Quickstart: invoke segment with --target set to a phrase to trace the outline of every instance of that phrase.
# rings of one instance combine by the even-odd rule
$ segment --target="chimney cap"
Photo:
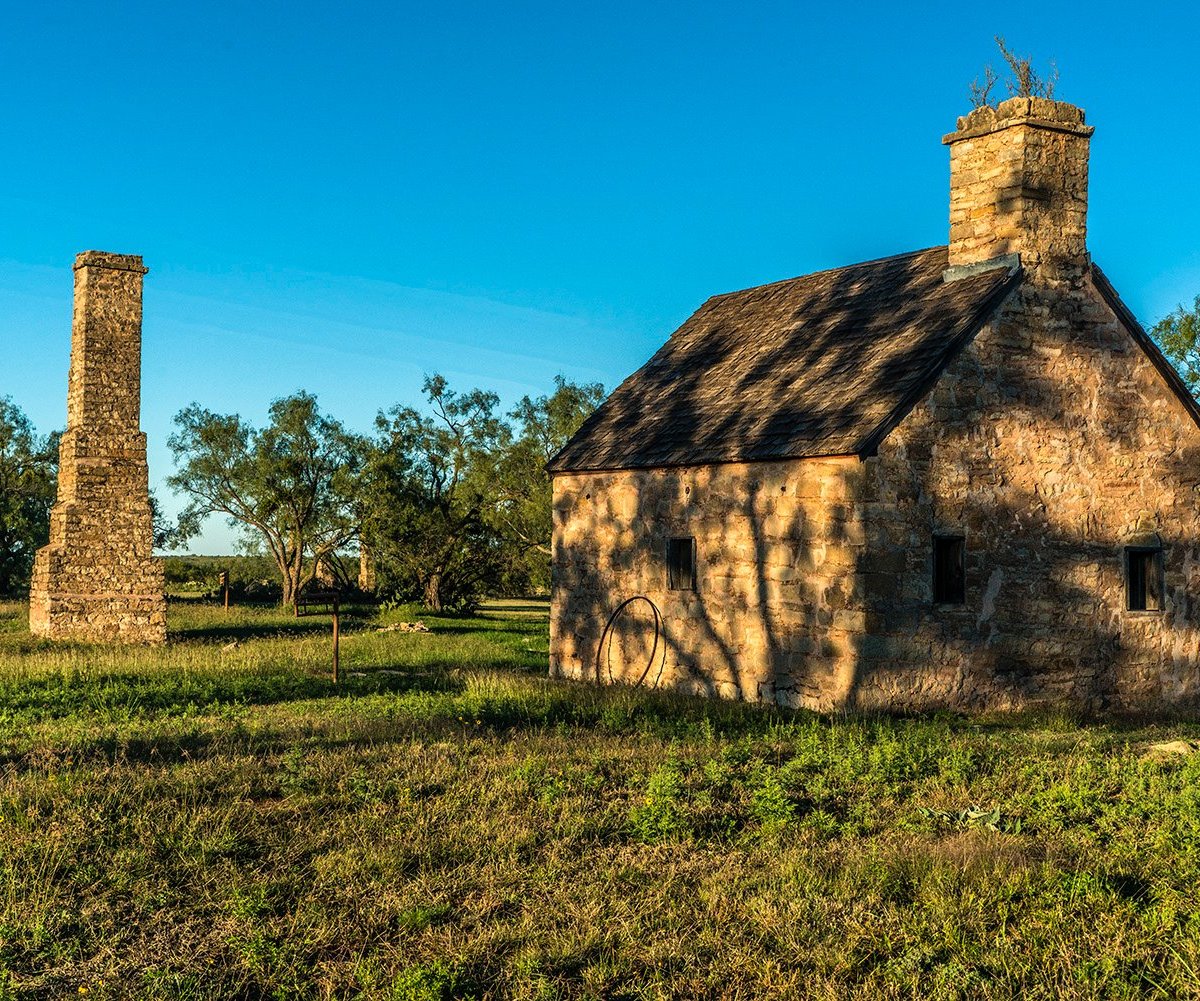
[[[129,271],[144,275],[149,271],[142,263],[143,259],[141,255],[128,255],[92,250],[88,250],[76,255],[74,266],[74,271],[86,267],[95,267],[113,270],[122,270]]]
[[[957,118],[957,131],[944,135],[942,142],[948,144],[985,135],[1013,126],[1025,125],[1073,134],[1086,138],[1093,134],[1095,128],[1085,124],[1085,113],[1083,109],[1071,104],[1041,97],[1012,97],[993,107],[987,105],[975,109],[967,115]]]

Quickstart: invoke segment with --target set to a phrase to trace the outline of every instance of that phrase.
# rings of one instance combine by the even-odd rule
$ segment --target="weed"
[[[656,842],[683,835],[688,827],[684,801],[685,793],[683,768],[676,759],[669,759],[651,773],[646,782],[644,797],[630,811],[630,823],[637,838],[645,842]]]
[[[760,764],[751,775],[751,814],[765,831],[777,831],[794,820],[796,813],[796,806],[780,779],[779,770],[765,764]]]

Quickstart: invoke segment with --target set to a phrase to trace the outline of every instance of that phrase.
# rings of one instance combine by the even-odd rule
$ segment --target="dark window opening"
[[[965,603],[965,538],[960,536],[935,536],[933,551],[933,594],[935,603],[942,604],[961,605]]]
[[[673,590],[695,590],[695,542],[692,537],[672,538],[667,543],[668,587]]]
[[[1126,549],[1126,566],[1127,608],[1132,611],[1161,611],[1163,607],[1163,566],[1161,549],[1141,548],[1130,547]]]

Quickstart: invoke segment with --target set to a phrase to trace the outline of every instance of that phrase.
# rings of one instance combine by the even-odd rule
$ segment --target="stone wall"
[[[855,606],[855,570],[862,557],[862,530],[853,497],[861,490],[862,463],[853,458],[559,475],[554,478],[554,540],[550,655],[553,673],[579,679],[662,685],[697,693],[792,704],[831,704],[853,671],[855,635],[863,629],[863,611]],[[694,537],[697,569],[695,590],[668,589],[667,544],[671,537]]]
[[[870,556],[904,564],[896,580],[868,576],[867,607],[873,629],[861,647],[855,693],[859,705],[1003,707],[1053,701],[1095,708],[1152,708],[1195,703],[1200,691],[1200,428],[1090,282],[1074,292],[1052,291],[1027,282],[949,369],[928,399],[910,414],[866,463],[863,515]],[[1124,548],[1146,544],[1163,547],[1167,607],[1160,613],[1126,609]],[[966,536],[967,602],[959,608],[932,604],[932,536],[935,531]]]
[[[145,435],[139,431],[142,280],[146,272],[140,257],[91,251],[78,255],[75,264],[75,295],[68,397],[68,424],[61,443],[57,501],[52,511],[50,543],[37,553],[31,586],[30,627],[33,633],[51,638],[154,643],[166,641],[166,616],[162,563],[152,557],[152,519],[149,501]]]

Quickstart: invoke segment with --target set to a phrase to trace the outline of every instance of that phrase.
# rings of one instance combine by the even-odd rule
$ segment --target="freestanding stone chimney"
[[[30,601],[30,627],[34,634],[59,639],[162,643],[166,637],[166,612],[162,563],[152,557],[152,518],[149,500],[145,436],[140,430],[140,366],[143,275],[147,272],[140,257],[89,251],[76,256],[75,288],[67,428],[61,440],[57,501],[52,511],[50,543],[36,554]]]
[[[951,177],[949,266],[976,265],[1017,253],[1028,277],[1037,284],[1076,284],[1087,271],[1086,229],[1089,144],[1094,128],[1085,124],[1084,110],[1066,103],[1036,97],[1008,99],[995,108],[983,106],[958,119],[958,129],[942,139],[950,147]]]

